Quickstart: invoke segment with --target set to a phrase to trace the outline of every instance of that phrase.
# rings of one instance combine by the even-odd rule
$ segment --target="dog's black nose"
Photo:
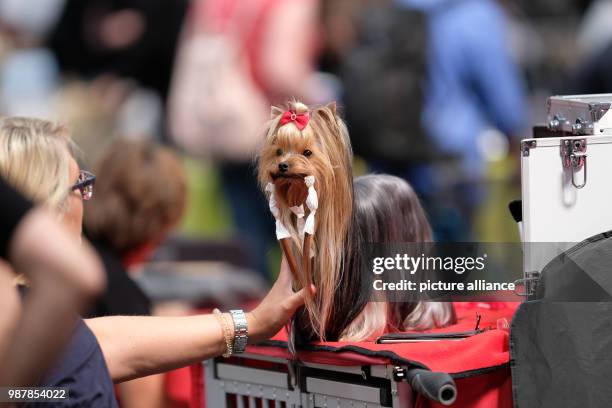
[[[283,173],[288,171],[289,167],[289,165],[287,163],[283,162],[278,165],[279,169],[279,171]]]

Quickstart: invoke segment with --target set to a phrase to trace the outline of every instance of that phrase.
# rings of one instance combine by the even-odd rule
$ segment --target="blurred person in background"
[[[65,0],[65,4],[57,22],[48,37],[48,45],[56,56],[62,71],[76,73],[82,76],[92,78],[100,75],[111,74],[117,77],[130,78],[138,81],[139,85],[154,90],[163,100],[167,97],[176,46],[188,3],[186,0]]]
[[[92,407],[117,407],[112,382],[118,383],[188,365],[229,351],[234,338],[231,334],[232,318],[228,314],[181,317],[111,316],[77,321],[75,329],[56,327],[51,329],[71,334],[70,341],[52,370],[39,378],[37,386],[70,386],[70,404]],[[64,127],[40,119],[22,118],[3,118],[0,122],[0,174],[19,191],[36,202],[49,206],[70,229],[75,238],[80,236],[83,211],[83,200],[92,199],[95,176],[80,170],[70,150],[70,137]],[[283,262],[279,277],[267,296],[253,311],[245,315],[250,343],[260,341],[277,333],[304,302],[305,290],[315,291],[311,287],[294,294],[291,288],[291,279],[287,264]],[[31,286],[30,294],[47,290],[45,286]],[[26,345],[30,339],[18,338]],[[26,302],[30,301],[30,295],[26,293]],[[43,155],[45,160],[35,160]]]
[[[612,0],[599,0],[593,2],[587,11],[582,21],[578,37],[578,44],[581,57],[580,62],[570,77],[569,81],[563,92],[569,94],[589,94],[612,93],[612,29],[609,22],[612,17]]]
[[[76,1],[56,0],[41,2],[29,0],[0,0],[0,109],[1,113],[11,116],[61,117],[70,119],[81,147],[92,158],[108,143],[108,135],[116,133],[133,137],[164,138],[164,103],[171,74],[175,48],[188,0],[165,1],[95,0]]]
[[[354,179],[355,205],[358,235],[361,249],[369,251],[373,245],[400,243],[424,243],[433,242],[432,231],[426,215],[415,192],[409,184],[401,178],[385,174],[370,174]],[[422,331],[445,327],[456,323],[456,315],[452,303],[423,300],[418,297],[409,298],[404,295],[397,297],[390,296],[384,301],[378,300],[367,302],[365,307],[341,335],[341,340],[348,338],[352,341],[364,341],[388,333],[407,331]],[[366,278],[359,296],[372,299],[373,278],[371,272],[365,271]],[[354,307],[361,302],[355,302]]]
[[[386,156],[368,157],[373,169],[407,178],[422,198],[432,220],[436,239],[444,241],[464,241],[473,239],[472,218],[476,208],[483,198],[486,156],[508,150],[508,138],[519,138],[528,125],[526,91],[520,74],[511,56],[504,12],[494,0],[397,0],[383,3],[376,15],[367,7],[363,12],[378,19],[370,18],[370,26],[360,33],[353,52],[347,54],[348,73],[343,78],[352,85],[346,89],[347,121],[354,136],[362,127],[366,129],[361,140],[375,140],[377,144],[386,148]],[[378,67],[362,73],[354,70],[355,61],[367,59],[379,61]],[[373,90],[369,98],[359,97],[360,89],[356,85],[359,79]],[[376,85],[364,80],[368,75],[378,77],[383,85]],[[352,108],[350,99],[372,106]],[[355,151],[364,150],[355,139]],[[402,23],[403,16],[413,23]]]
[[[104,281],[100,263],[90,248],[74,239],[74,234],[63,226],[48,209],[33,207],[31,203],[15,191],[0,176],[0,311],[0,381],[0,386],[31,386],[36,384],[44,373],[54,362],[57,355],[63,348],[75,319],[75,314],[84,310],[89,303],[103,288]],[[21,279],[26,279],[33,289],[26,303],[22,306],[15,288],[15,276],[11,270],[22,272]],[[7,153],[3,144],[0,148],[0,157],[4,157]]]
[[[6,115],[16,115],[23,114],[47,117],[51,115],[56,104],[55,97],[56,90],[59,85],[59,70],[53,54],[44,45],[45,38],[55,24],[64,5],[64,0],[52,0],[41,2],[34,0],[0,0],[0,112]]]
[[[570,76],[569,81],[563,92],[566,94],[591,94],[612,93],[612,40],[608,45],[578,66],[572,76]]]
[[[145,261],[180,221],[185,208],[187,184],[181,161],[171,150],[144,140],[117,140],[110,145],[93,167],[94,173],[104,175],[96,180],[96,197],[84,209],[85,234],[95,247],[103,262],[106,272],[108,285],[106,290],[94,305],[87,318],[122,315],[129,316],[152,315],[151,301],[129,275],[127,269]],[[154,407],[163,405],[163,376],[150,376],[120,384],[118,394],[122,407]]]
[[[97,90],[99,98],[106,99],[115,111],[116,133],[132,136],[149,136],[159,140],[164,138],[165,119],[164,114],[177,43],[188,4],[188,0],[66,0],[59,18],[47,38],[47,45],[55,56],[62,72],[92,81],[92,86]]]
[[[173,230],[181,220],[185,207],[187,185],[181,161],[170,149],[146,141],[118,140],[112,143],[93,167],[94,173],[104,175],[96,180],[96,197],[85,207],[84,218],[85,234],[99,252],[107,270],[108,278],[107,292],[100,298],[91,312],[90,316],[151,314],[151,302],[128,275],[126,269],[145,261]]]
[[[316,55],[316,44],[318,0],[198,0],[193,2],[184,29],[174,74],[169,113],[171,132],[177,143],[189,154],[212,160],[218,165],[222,186],[227,196],[236,226],[248,249],[255,270],[266,280],[270,280],[267,253],[274,241],[273,229],[266,201],[257,186],[252,162],[258,145],[262,139],[263,123],[269,118],[269,105],[295,97],[308,102],[326,98],[324,89],[314,78],[314,59]]]
[[[589,59],[602,52],[612,41],[612,27],[609,23],[612,13],[612,1],[608,0],[596,0],[591,2],[586,9],[578,30],[577,37],[577,41],[578,51],[581,59]]]

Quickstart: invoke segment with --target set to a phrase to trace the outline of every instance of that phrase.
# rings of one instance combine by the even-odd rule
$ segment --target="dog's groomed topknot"
[[[293,101],[289,103],[291,110],[295,111],[295,113],[300,114],[308,112],[309,109],[308,106],[303,103],[299,101]]]

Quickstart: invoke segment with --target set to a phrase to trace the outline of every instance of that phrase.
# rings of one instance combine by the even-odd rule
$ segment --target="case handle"
[[[572,184],[576,189],[581,189],[586,186],[587,180],[587,154],[584,152],[576,152],[571,154],[570,158],[571,162],[572,174]],[[584,167],[584,174],[582,183],[577,184],[575,180],[575,176],[577,172],[574,170],[579,170]]]
[[[561,141],[561,154],[563,166],[565,168],[572,172],[571,180],[572,184],[576,189],[580,189],[584,188],[587,182],[587,155],[586,151],[587,147],[587,142],[586,138],[582,138],[578,139],[566,139]],[[576,173],[584,167],[584,173],[582,182],[578,183],[576,180]]]

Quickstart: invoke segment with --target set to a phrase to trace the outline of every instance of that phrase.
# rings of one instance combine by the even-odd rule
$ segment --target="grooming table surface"
[[[509,363],[509,331],[497,329],[499,320],[504,318],[509,325],[518,303],[484,303],[480,304],[474,303],[455,303],[458,320],[457,324],[447,328],[428,331],[434,333],[465,331],[475,330],[477,312],[481,317],[479,328],[487,330],[478,335],[459,340],[444,340],[391,344],[376,344],[372,342],[334,342],[316,343],[299,352],[299,358],[306,362],[347,366],[356,365],[374,365],[394,363],[404,365],[412,363],[416,366],[424,366],[434,371],[442,371],[451,374],[467,375],[471,371],[477,371],[487,368],[500,367]],[[266,342],[264,346],[252,346],[247,349],[251,353],[291,359],[285,345],[286,333],[280,333],[270,341]]]
[[[376,344],[372,342],[336,342],[316,343],[299,352],[300,359],[306,363],[326,365],[331,367],[352,366],[373,366],[396,365],[412,367],[425,367],[433,371],[441,371],[451,374],[455,379],[459,392],[456,407],[511,407],[511,387],[509,373],[509,331],[498,329],[498,324],[509,323],[519,303],[455,303],[458,321],[456,325],[443,329],[433,330],[429,332],[446,332],[469,331],[475,328],[477,314],[481,315],[480,328],[487,330],[480,334],[461,340],[442,340],[394,344]],[[191,401],[191,407],[199,406],[194,400],[202,400],[202,388],[194,389],[186,384],[202,384],[201,373],[197,375],[198,367],[192,367],[191,372],[187,369],[174,371],[169,375],[168,389],[173,395],[175,400]],[[247,350],[248,354],[269,358],[292,360],[286,348],[286,334],[282,332],[261,346],[249,346]],[[417,404],[418,407],[439,406],[424,400]],[[497,401],[496,405],[491,405],[493,401]]]

